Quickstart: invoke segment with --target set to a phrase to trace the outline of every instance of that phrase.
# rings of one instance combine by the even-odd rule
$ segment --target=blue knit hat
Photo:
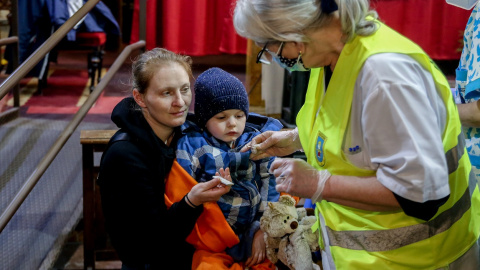
[[[207,121],[215,115],[225,110],[236,109],[242,110],[248,118],[249,106],[248,96],[245,87],[239,79],[227,72],[219,68],[210,68],[198,76],[194,85],[195,97],[194,112],[200,127],[204,127]]]

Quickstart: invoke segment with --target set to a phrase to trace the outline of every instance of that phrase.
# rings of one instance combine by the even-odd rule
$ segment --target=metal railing
[[[93,105],[101,94],[103,90],[131,53],[135,50],[145,48],[145,41],[141,40],[133,44],[126,46],[120,55],[116,59],[100,82],[90,94],[85,102],[75,115],[71,122],[70,122],[38,165],[9,205],[0,217],[0,232],[2,231],[26,198],[27,196],[33,188],[57,155]]]
[[[64,130],[59,136],[53,145],[34,170],[14,198],[0,217],[0,234],[16,212],[34,187],[58,154],[62,148],[96,101],[106,86],[128,57],[133,51],[144,48],[146,44],[144,39],[125,47],[98,84]],[[68,20],[54,33],[0,85],[0,99],[4,97],[13,86],[17,85],[22,78],[27,75],[30,70],[51,50],[62,40],[65,36],[100,0],[89,0]],[[146,29],[140,29],[141,33]]]
[[[18,37],[14,36],[10,37],[0,39],[0,46],[16,43],[18,42]]]
[[[101,0],[89,0],[74,14],[56,31],[34,52],[0,85],[0,99],[4,97],[11,89],[15,85],[23,78],[27,75],[29,71],[33,69],[38,62],[45,57],[45,55],[53,49],[66,35],[88,12]]]

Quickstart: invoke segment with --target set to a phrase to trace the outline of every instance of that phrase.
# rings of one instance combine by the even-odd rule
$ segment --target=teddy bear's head
[[[262,217],[260,220],[260,225],[261,229],[271,237],[282,237],[287,234],[293,233],[297,229],[298,225],[298,214],[296,210],[295,204],[296,202],[294,198],[288,195],[282,195],[277,202],[269,202],[268,206],[264,212]]]

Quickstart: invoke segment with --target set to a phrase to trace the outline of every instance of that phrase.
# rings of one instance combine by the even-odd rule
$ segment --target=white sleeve
[[[356,82],[355,96],[360,119],[358,119],[363,137],[364,152],[369,159],[370,166],[377,169],[376,176],[381,183],[393,192],[400,196],[413,201],[422,202],[444,198],[449,194],[448,171],[441,137],[445,128],[446,116],[445,106],[437,91],[431,74],[409,56],[401,54],[388,53],[371,56],[365,63]]]

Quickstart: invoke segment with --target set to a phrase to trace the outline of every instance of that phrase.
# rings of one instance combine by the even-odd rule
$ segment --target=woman
[[[477,239],[480,231],[480,196],[464,146],[460,123],[447,80],[425,53],[415,44],[377,20],[377,13],[369,8],[369,0],[276,0],[238,0],[234,12],[234,24],[238,33],[264,47],[257,57],[258,62],[269,63],[275,61],[289,70],[305,71],[310,69],[310,78],[305,103],[297,116],[297,129],[277,132],[266,132],[254,138],[250,146],[257,152],[251,158],[261,158],[271,155],[285,156],[299,150],[305,151],[308,163],[298,159],[276,159],[271,168],[276,178],[278,191],[312,199],[316,204],[324,269],[479,269]],[[324,76],[326,67],[333,72],[331,79]]]
[[[179,127],[185,122],[192,96],[190,87],[191,69],[191,59],[187,56],[181,56],[164,49],[157,48],[141,54],[132,66],[133,97],[125,98],[113,109],[112,120],[120,129],[112,138],[102,158],[99,178],[102,206],[110,239],[122,262],[122,269],[190,269],[194,248],[184,240],[191,232],[203,210],[203,203],[216,201],[224,194],[228,192],[230,188],[220,184],[220,180],[216,179],[195,185],[187,194],[167,207],[166,199],[164,199],[166,178],[174,164],[176,142],[180,133]],[[188,181],[179,177],[168,181]]]

